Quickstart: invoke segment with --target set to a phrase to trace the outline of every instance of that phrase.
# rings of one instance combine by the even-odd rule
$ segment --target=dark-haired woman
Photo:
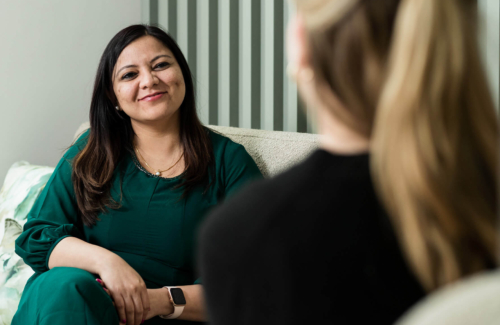
[[[258,168],[243,147],[203,127],[197,118],[192,80],[188,66],[179,48],[169,36],[158,28],[136,25],[122,30],[109,43],[100,61],[90,111],[90,130],[83,134],[63,157],[29,215],[24,231],[16,242],[16,252],[36,271],[27,284],[12,324],[113,324],[124,323],[129,325],[175,323],[161,318],[195,321],[205,321],[202,287],[195,273],[193,251],[196,229],[208,210],[250,180],[260,176]]]

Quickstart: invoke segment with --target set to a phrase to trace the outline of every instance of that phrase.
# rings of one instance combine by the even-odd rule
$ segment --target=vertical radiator
[[[177,42],[186,57],[194,78],[199,116],[204,124],[271,130],[298,132],[312,132],[312,127],[298,97],[296,84],[286,77],[286,63],[285,42],[286,26],[293,9],[286,0],[142,0],[142,17],[143,23],[158,25],[168,32]]]
[[[159,25],[176,39],[187,59],[194,77],[199,115],[203,123],[216,125],[298,132],[313,132],[312,118],[306,114],[298,97],[296,84],[288,79],[286,73],[285,33],[287,23],[292,12],[288,0],[142,0],[142,22]],[[497,110],[500,102],[499,53],[499,0],[478,0],[482,49],[484,60]]]

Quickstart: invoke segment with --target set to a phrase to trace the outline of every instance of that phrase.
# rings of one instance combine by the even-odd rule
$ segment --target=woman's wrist
[[[174,312],[174,308],[170,300],[169,294],[167,289],[162,288],[157,289],[148,289],[150,300],[151,310],[152,314],[156,316],[161,315],[168,315]]]

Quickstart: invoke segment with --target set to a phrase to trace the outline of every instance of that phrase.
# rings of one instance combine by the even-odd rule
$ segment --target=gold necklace
[[[161,176],[161,173],[168,171],[174,167],[180,161],[184,154],[184,151],[179,158],[173,165],[168,168],[164,170],[161,170],[157,169],[155,173],[156,176]],[[148,167],[152,170],[156,170],[150,166],[146,161],[139,151],[137,147],[135,147],[135,150],[142,160],[146,165]]]

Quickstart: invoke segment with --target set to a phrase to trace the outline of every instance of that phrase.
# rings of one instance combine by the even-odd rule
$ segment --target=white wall
[[[95,74],[100,57],[109,40],[120,30],[129,25],[141,22],[141,2],[137,0],[86,0],[82,1],[70,0],[0,0],[0,184],[2,184],[9,167],[16,161],[25,160],[33,164],[55,166],[65,148],[71,144],[73,135],[80,123],[88,120],[88,113]]]

